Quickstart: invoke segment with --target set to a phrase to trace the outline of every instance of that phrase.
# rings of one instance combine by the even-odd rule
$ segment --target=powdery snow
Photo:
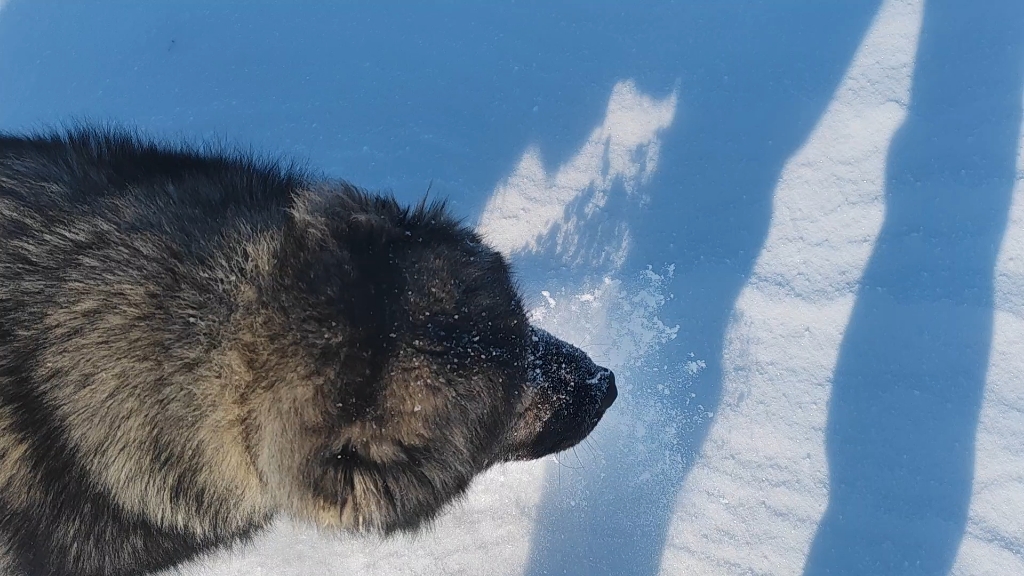
[[[1024,338],[1024,138],[1018,152],[1016,184],[1006,232],[996,265],[994,326],[988,373],[976,438],[976,459],[969,520],[953,572],[957,575],[983,575],[1024,574],[1024,464],[1021,451],[1024,441],[1024,358],[1020,351]]]
[[[675,46],[727,37],[717,47],[760,79],[757,17],[792,9],[809,35],[833,13],[779,7],[608,2],[583,15],[574,8],[473,3],[425,9],[326,7],[315,14],[290,3],[268,4],[265,12],[212,3],[203,7],[158,2],[131,7],[99,3],[86,8],[0,0],[0,129],[21,129],[78,117],[125,120],[157,132],[236,139],[273,152],[295,153],[367,186],[393,186],[403,199],[414,200],[429,182],[473,217],[488,240],[511,257],[521,275],[534,322],[578,345],[617,373],[621,398],[588,440],[574,451],[538,462],[501,465],[478,479],[464,500],[421,535],[386,540],[320,533],[283,519],[249,546],[216,554],[172,573],[206,576],[346,574],[382,575],[703,574],[817,574],[824,564],[808,563],[828,524],[830,422],[838,373],[869,267],[892,209],[893,154],[913,155],[895,145],[919,101],[943,95],[916,94],[930,13],[965,41],[1016,25],[1024,36],[1024,12],[1011,0],[962,4],[964,31],[955,9],[921,0],[881,0],[826,105],[783,166],[773,189],[767,236],[732,308],[723,341],[700,347],[679,302],[712,289],[682,261],[658,261],[636,240],[648,227],[665,231],[664,246],[675,247],[674,223],[640,210],[650,198],[701,199],[682,210],[689,223],[706,221],[703,211],[729,190],[683,190],[668,176],[682,146],[712,167],[753,171],[743,146],[721,141],[686,105],[720,99],[725,108],[753,83],[713,58],[682,75],[659,35],[687,18]],[[940,548],[956,576],[1024,574],[1024,152],[1018,145],[1013,201],[995,265],[992,335],[976,432],[969,509],[959,546]],[[896,505],[866,511],[880,531],[905,530],[904,549],[879,551],[878,558],[907,559],[907,566],[879,565],[877,573],[931,573],[906,543],[918,536],[935,551],[935,535],[959,530],[942,510]],[[908,290],[902,299],[871,299],[875,311],[904,319],[985,317],[985,306]],[[909,248],[937,258],[983,231],[966,203],[963,214],[941,214],[936,229],[908,230]],[[942,331],[932,335],[937,356],[918,355],[905,367],[899,347],[859,362],[898,366],[910,381],[948,385],[938,367],[961,371]],[[552,513],[599,523],[577,542],[604,553],[563,564],[542,539],[561,537]],[[650,488],[668,494],[667,524],[627,507]],[[1002,97],[983,83],[975,100],[951,103],[971,121],[991,122],[984,110]],[[791,72],[770,89],[812,107],[813,81]],[[811,79],[816,55],[786,48],[797,39],[772,32],[768,37]],[[922,170],[972,194],[990,182],[944,171],[943,161]],[[720,364],[721,383],[718,402],[690,386]],[[654,552],[637,564],[630,526],[651,529],[641,537]],[[722,132],[757,141],[761,126],[725,126]],[[876,552],[869,534],[853,532],[844,546]],[[979,68],[996,61],[988,44],[970,45]],[[731,220],[691,229],[740,234]],[[690,446],[681,432],[707,426],[703,442]],[[711,145],[672,138],[690,126]],[[602,517],[625,493],[634,501]],[[697,182],[746,183],[746,179],[693,179]],[[937,134],[934,153],[941,160],[945,144]],[[866,484],[843,489],[891,491]],[[965,140],[986,135],[964,128]],[[688,352],[715,349],[714,358]],[[923,189],[946,182],[924,179]]]
[[[824,114],[805,145],[787,163],[774,194],[773,212],[768,238],[747,285],[737,301],[724,352],[723,401],[703,449],[683,489],[662,563],[664,573],[713,574],[746,570],[758,574],[799,574],[816,527],[828,501],[828,483],[824,441],[830,381],[854,300],[854,292],[884,218],[885,161],[889,143],[905,117],[923,1],[893,1],[883,5]]]

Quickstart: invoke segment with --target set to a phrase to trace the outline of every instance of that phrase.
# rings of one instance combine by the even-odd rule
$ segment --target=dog
[[[588,435],[617,397],[613,374],[578,349],[529,323],[507,261],[439,203],[402,206],[392,197],[268,160],[209,147],[161,143],[121,129],[84,127],[28,135],[0,134],[0,573],[16,576],[111,576],[156,572],[252,537],[280,514],[324,528],[384,534],[416,530],[464,494],[474,477],[497,463],[538,458],[569,448]]]

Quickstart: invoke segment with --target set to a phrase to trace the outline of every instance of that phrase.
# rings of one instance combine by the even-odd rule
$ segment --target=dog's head
[[[284,238],[272,270],[267,308],[276,308],[275,320],[263,326],[282,326],[280,333],[263,336],[279,348],[266,356],[288,360],[267,370],[292,385],[270,384],[274,393],[265,395],[265,426],[260,439],[263,472],[285,509],[327,525],[387,532],[417,527],[466,490],[473,477],[496,463],[537,458],[572,447],[590,433],[617,396],[612,372],[594,364],[581,350],[530,324],[504,258],[438,207],[407,211],[392,201],[347,190],[341,194],[306,198],[295,212],[292,238]]]

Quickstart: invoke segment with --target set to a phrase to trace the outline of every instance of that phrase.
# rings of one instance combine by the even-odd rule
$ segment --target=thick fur
[[[389,533],[418,527],[463,493],[475,475],[497,462],[538,457],[573,445],[589,433],[615,396],[612,375],[566,344],[529,326],[505,261],[439,205],[404,208],[392,199],[243,156],[156,144],[122,132],[83,129],[41,136],[0,136],[0,574],[78,576],[143,574],[178,564],[213,548],[248,539],[280,513],[324,527]]]

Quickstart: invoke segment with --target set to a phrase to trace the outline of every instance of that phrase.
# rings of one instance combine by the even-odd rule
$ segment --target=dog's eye
[[[451,362],[452,367],[467,365],[477,362],[516,362],[516,356],[509,353],[510,347],[507,343],[493,337],[484,330],[476,331],[470,327],[434,322],[420,327],[414,332],[415,336],[408,344],[409,348],[421,354]]]
[[[423,354],[437,356],[445,356],[457,352],[459,345],[458,338],[454,335],[458,333],[453,327],[440,325],[436,323],[429,323],[415,331],[415,336],[410,345],[412,349]]]
[[[434,342],[415,340],[410,344],[410,348],[419,353],[431,356],[435,356],[439,357],[451,355],[451,348],[447,346],[438,344]]]

